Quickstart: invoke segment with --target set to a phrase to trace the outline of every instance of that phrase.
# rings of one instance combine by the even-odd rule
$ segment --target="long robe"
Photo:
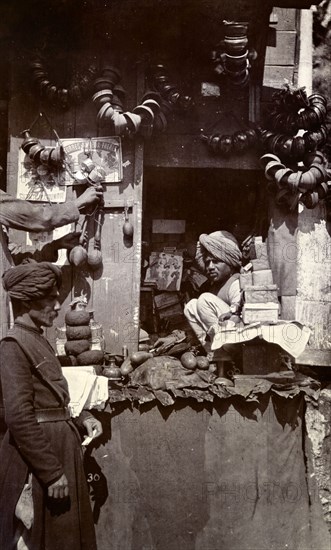
[[[72,420],[65,420],[37,423],[35,410],[39,409],[62,408],[68,406],[69,398],[67,383],[62,374],[61,367],[50,345],[38,330],[17,323],[0,344],[1,370],[1,382],[5,412],[5,418],[8,429],[0,449],[0,549],[11,550],[15,547],[14,535],[17,531],[18,521],[15,517],[15,508],[28,474],[32,472],[32,491],[34,510],[34,522],[28,537],[30,550],[96,550],[96,545],[93,520],[86,479],[83,466],[81,440],[78,432]],[[68,479],[70,498],[62,501],[47,498],[47,486],[58,479],[64,472]]]

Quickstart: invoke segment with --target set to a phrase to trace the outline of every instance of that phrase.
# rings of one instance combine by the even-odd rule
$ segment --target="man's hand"
[[[155,355],[159,355],[168,351],[174,345],[184,341],[186,338],[186,332],[179,330],[174,330],[169,336],[163,337],[158,338],[154,345]]]
[[[103,430],[101,422],[94,417],[90,416],[83,421],[83,424],[86,429],[88,436],[94,439],[99,436],[103,433]]]
[[[56,499],[63,499],[68,497],[69,495],[69,487],[67,478],[64,473],[59,479],[50,485],[48,487],[48,497]]]
[[[88,205],[92,204],[97,201],[101,199],[103,195],[103,191],[102,186],[91,186],[86,189],[75,201],[76,206],[80,209],[81,209]]]

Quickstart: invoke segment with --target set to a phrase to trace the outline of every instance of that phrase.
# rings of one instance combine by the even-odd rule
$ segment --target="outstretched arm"
[[[77,221],[79,218],[80,210],[89,205],[99,200],[102,195],[102,188],[90,187],[74,201],[69,201],[65,203],[48,205],[44,204],[42,205],[23,200],[18,199],[4,192],[0,191],[0,223],[10,228],[28,231],[46,231]]]

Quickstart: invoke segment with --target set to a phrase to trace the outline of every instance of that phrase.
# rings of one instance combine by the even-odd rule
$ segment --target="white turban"
[[[195,259],[200,268],[205,268],[204,258],[207,254],[221,261],[234,268],[238,268],[241,266],[242,256],[238,243],[234,236],[230,233],[226,231],[216,231],[212,233],[200,235]]]

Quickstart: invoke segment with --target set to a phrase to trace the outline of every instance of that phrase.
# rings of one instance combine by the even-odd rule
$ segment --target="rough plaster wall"
[[[315,477],[322,506],[324,518],[328,525],[329,530],[331,534],[331,421],[331,385],[321,391],[317,408],[310,404],[307,405],[306,418],[306,426],[309,439],[311,443],[312,475]]]

